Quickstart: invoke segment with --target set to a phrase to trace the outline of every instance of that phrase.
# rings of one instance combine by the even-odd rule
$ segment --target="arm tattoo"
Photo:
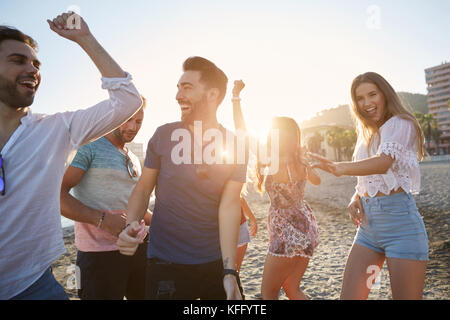
[[[231,260],[227,257],[223,259],[223,267],[226,269],[231,268],[231,266],[229,266],[229,260]]]

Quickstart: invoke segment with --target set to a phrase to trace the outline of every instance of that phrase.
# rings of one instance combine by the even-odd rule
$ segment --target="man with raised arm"
[[[74,13],[64,13],[52,20],[47,20],[51,30],[59,35],[76,43],[87,53],[102,74],[102,88],[109,90],[109,98],[88,109],[47,115],[32,113],[31,108],[35,94],[41,82],[40,63],[36,54],[37,44],[32,38],[13,28],[0,26],[0,198],[0,299],[68,299],[65,291],[52,274],[51,263],[66,251],[62,237],[60,207],[60,187],[70,154],[79,147],[104,135],[122,124],[135,114],[142,105],[142,99],[131,81],[131,76],[122,70],[97,41],[82,18]],[[74,18],[77,22],[77,28],[72,29],[68,27]]]
[[[120,234],[118,243],[119,249],[124,255],[133,255],[140,241],[136,234],[139,227],[139,223],[146,211],[151,193],[156,185],[155,206],[150,227],[150,237],[148,249],[147,278],[147,299],[241,299],[237,282],[236,261],[236,252],[240,219],[240,193],[246,178],[246,163],[240,164],[234,160],[221,164],[217,162],[205,163],[205,159],[199,161],[197,151],[207,155],[212,143],[217,143],[231,133],[217,122],[216,112],[226,93],[227,77],[218,67],[209,60],[199,57],[190,57],[183,64],[183,73],[177,85],[178,89],[176,99],[181,108],[181,121],[167,124],[158,128],[149,142],[143,173],[129,199],[127,215],[127,228]],[[207,138],[207,131],[216,133],[215,140]],[[181,143],[186,147],[182,150],[178,148]]]

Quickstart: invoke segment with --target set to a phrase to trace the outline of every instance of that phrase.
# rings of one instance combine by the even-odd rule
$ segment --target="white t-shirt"
[[[65,112],[52,115],[35,115],[30,110],[4,147],[1,152],[4,162],[6,186],[6,194],[0,197],[0,299],[9,299],[22,292],[39,279],[55,259],[65,252],[62,235],[60,205],[60,190],[63,176],[67,167],[77,148],[106,134],[126,121],[140,108],[142,101],[138,92],[131,81],[131,77],[128,73],[126,78],[102,78],[102,88],[108,89],[109,99],[101,102],[90,108],[73,112]]]
[[[391,156],[394,160],[390,169],[384,174],[361,176],[357,177],[357,182],[356,190],[361,197],[367,192],[370,197],[374,197],[379,191],[385,194],[390,194],[391,190],[396,190],[401,187],[406,192],[417,194],[420,190],[420,172],[419,163],[417,157],[416,132],[415,128],[412,122],[394,115],[379,128],[379,134],[371,144],[369,157],[367,145],[361,135],[358,139],[353,156],[354,161],[364,160],[372,156],[384,154]]]

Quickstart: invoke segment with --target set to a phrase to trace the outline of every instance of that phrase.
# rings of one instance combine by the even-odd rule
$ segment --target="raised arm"
[[[51,20],[47,20],[51,30],[52,30],[59,35],[76,43],[87,53],[99,70],[103,77],[110,78],[122,78],[126,77],[125,73],[122,69],[113,59],[99,43],[90,31],[88,26],[82,17],[77,14],[72,12],[64,13]]]
[[[242,130],[247,131],[247,130],[240,103],[240,93],[245,86],[244,82],[241,80],[236,80],[234,83],[234,87],[232,92],[233,94],[232,103],[233,101],[233,116],[235,128],[235,130]]]
[[[140,95],[132,83],[130,75],[122,70],[122,69],[112,58],[100,44],[92,34],[83,18],[74,13],[64,13],[52,20],[47,20],[51,30],[61,36],[78,44],[88,55],[97,67],[102,76],[102,88],[107,89],[110,97],[109,99],[101,102],[90,108],[73,112],[67,112],[61,115],[68,128],[73,149],[75,149],[106,134],[119,126],[135,114],[142,105],[142,100]]]

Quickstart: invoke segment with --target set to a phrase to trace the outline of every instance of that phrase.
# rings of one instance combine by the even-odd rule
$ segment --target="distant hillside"
[[[301,127],[304,128],[312,127],[322,125],[329,125],[333,124],[343,126],[354,126],[350,111],[350,105],[340,105],[339,107],[324,110],[316,114],[313,118],[306,120],[301,123]]]
[[[424,114],[428,113],[427,96],[422,94],[414,94],[406,92],[398,92],[398,94],[403,103],[410,111],[415,112],[420,112]]]
[[[350,105],[339,105],[338,107],[324,110],[316,114],[313,118],[306,120],[301,123],[301,127],[304,128],[312,127],[322,125],[330,125],[334,124],[344,126],[354,126],[354,125],[350,111]],[[406,108],[407,108],[412,112],[417,112],[428,113],[428,106],[426,100],[426,95],[420,94],[414,94],[406,92],[398,92],[399,96]]]

